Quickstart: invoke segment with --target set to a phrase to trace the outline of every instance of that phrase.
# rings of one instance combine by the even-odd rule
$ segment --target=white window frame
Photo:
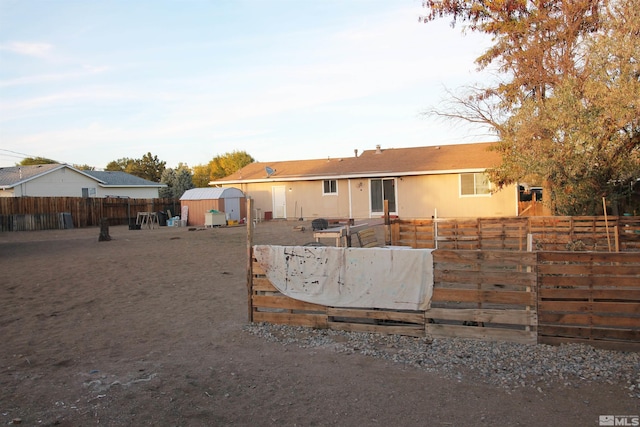
[[[332,179],[326,179],[322,181],[322,195],[325,196],[337,196],[338,194],[338,180]],[[325,183],[327,182],[334,182],[335,184],[335,191],[333,192],[326,192],[325,189]]]
[[[492,193],[493,186],[487,174],[483,172],[471,172],[467,173],[459,173],[459,195],[461,198],[468,197],[491,197]],[[474,182],[473,187],[474,194],[463,194],[463,184],[462,186],[463,175],[473,175]],[[488,185],[486,187],[486,192],[479,193],[478,191],[485,187],[479,187],[478,182],[478,177],[483,177],[486,181]]]

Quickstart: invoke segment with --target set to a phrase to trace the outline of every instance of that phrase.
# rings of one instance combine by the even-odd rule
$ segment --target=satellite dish
[[[267,167],[266,165],[265,170],[267,174],[267,177],[269,177],[275,173],[275,170],[268,166]]]

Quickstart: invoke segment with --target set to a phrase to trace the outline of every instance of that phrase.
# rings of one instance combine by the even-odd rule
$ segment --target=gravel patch
[[[519,388],[533,388],[539,391],[560,385],[568,387],[584,382],[598,382],[621,386],[628,391],[629,396],[640,399],[640,353],[604,350],[585,345],[568,344],[557,346],[539,344],[531,345],[503,342],[493,342],[458,338],[436,339],[338,331],[262,323],[244,326],[246,332],[273,342],[305,348],[327,348],[339,353],[358,353],[433,372],[453,379],[476,378],[485,383],[499,386],[511,390]]]

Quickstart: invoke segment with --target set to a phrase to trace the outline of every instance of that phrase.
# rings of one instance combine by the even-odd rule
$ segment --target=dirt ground
[[[130,230],[124,226],[110,227],[111,241],[98,242],[99,228],[30,232],[0,233],[0,423],[33,426],[138,426],[142,425],[173,426],[279,425],[289,426],[597,426],[600,414],[638,414],[638,403],[618,384],[579,384],[570,388],[560,385],[550,390],[521,389],[511,392],[487,384],[466,374],[457,380],[364,355],[338,353],[330,348],[305,348],[268,341],[242,330],[247,323],[246,264],[247,248],[246,227],[198,229],[167,227],[151,230]],[[302,244],[311,241],[310,223],[270,221],[256,226],[254,244]],[[306,225],[307,232],[293,230],[296,225]]]

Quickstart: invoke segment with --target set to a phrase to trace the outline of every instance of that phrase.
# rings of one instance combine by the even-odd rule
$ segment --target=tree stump
[[[101,218],[100,223],[100,228],[99,241],[110,241],[111,239],[110,235],[109,234],[109,228],[108,219],[106,218]]]

